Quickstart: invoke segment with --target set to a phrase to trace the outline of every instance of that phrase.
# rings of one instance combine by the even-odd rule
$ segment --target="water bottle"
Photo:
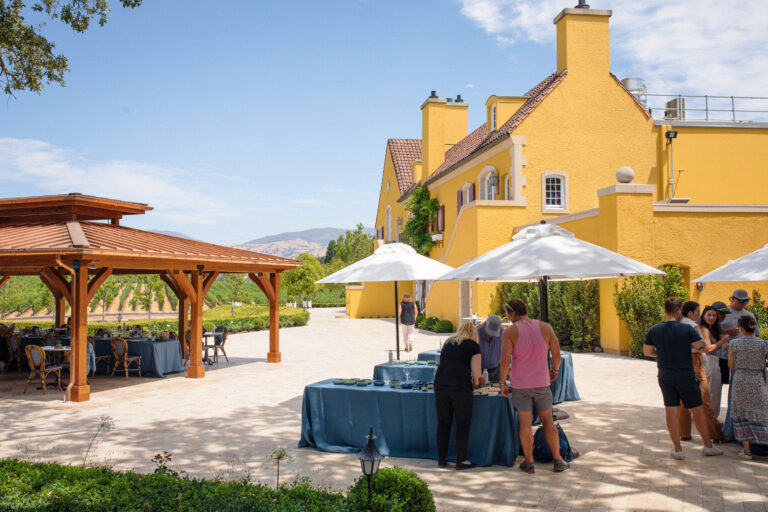
[[[391,350],[389,350],[389,363],[393,363],[393,351]]]
[[[483,369],[482,375],[485,385],[488,385],[489,383],[489,376],[488,371],[487,369]]]
[[[438,352],[441,352],[443,344],[443,342],[444,341],[440,340],[439,345]]]

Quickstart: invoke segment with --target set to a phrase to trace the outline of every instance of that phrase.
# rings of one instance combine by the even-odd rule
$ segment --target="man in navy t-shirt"
[[[690,326],[680,322],[682,305],[682,300],[678,298],[667,298],[664,305],[666,317],[664,322],[652,326],[647,333],[644,346],[644,354],[648,357],[657,357],[658,379],[665,405],[667,427],[674,446],[671,456],[679,461],[685,458],[680,442],[679,414],[680,402],[692,413],[696,427],[702,439],[704,455],[722,455],[723,451],[713,446],[702,406],[702,398],[698,382],[695,376],[691,354],[692,349],[701,349],[705,347],[700,335]]]

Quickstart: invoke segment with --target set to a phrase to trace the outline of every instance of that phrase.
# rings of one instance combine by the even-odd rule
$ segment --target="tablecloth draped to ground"
[[[167,373],[181,372],[183,368],[180,345],[178,340],[158,341],[145,340],[141,341],[127,340],[128,354],[132,356],[141,356],[141,367],[143,376],[154,375],[163,379]],[[95,343],[96,356],[113,355],[111,343],[108,339],[96,338]],[[100,366],[98,370],[103,373],[104,367]],[[111,365],[109,370],[111,374]]]
[[[373,427],[378,449],[386,456],[436,459],[437,454],[436,433],[437,423],[434,392],[430,391],[396,390],[388,387],[334,385],[332,379],[305,386],[302,408],[302,421],[300,447],[315,447],[324,451],[340,453],[353,453],[364,446],[369,427]],[[519,450],[517,415],[505,397],[475,396],[467,458],[481,466],[498,465],[513,466]],[[452,431],[448,459],[455,459],[454,435]]]

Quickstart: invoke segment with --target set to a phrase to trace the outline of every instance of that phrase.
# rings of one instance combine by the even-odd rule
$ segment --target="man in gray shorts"
[[[514,324],[505,330],[502,336],[502,351],[500,369],[501,391],[503,395],[509,397],[511,387],[511,400],[518,412],[520,440],[525,458],[519,467],[523,472],[534,473],[532,419],[534,405],[544,428],[545,438],[553,456],[555,472],[565,471],[570,467],[561,457],[559,447],[559,435],[554,423],[552,412],[553,399],[550,387],[550,382],[557,377],[561,358],[558,340],[552,328],[549,324],[528,318],[526,305],[522,300],[514,299],[504,304],[508,319]],[[552,355],[552,369],[549,365],[550,351]]]

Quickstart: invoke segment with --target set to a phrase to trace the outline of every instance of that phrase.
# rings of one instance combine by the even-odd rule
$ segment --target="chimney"
[[[590,9],[581,2],[578,7],[564,9],[554,18],[557,34],[557,72],[560,73],[567,69],[569,76],[574,74],[579,75],[585,73],[602,77],[610,72],[609,37],[609,19],[612,14],[612,10],[602,10]]]
[[[456,103],[450,99],[439,98],[433,90],[431,95],[424,102],[421,107],[422,113],[422,156],[421,175],[425,178],[431,175],[443,162],[445,158],[445,152],[462,139],[468,135],[468,104],[458,97]]]

